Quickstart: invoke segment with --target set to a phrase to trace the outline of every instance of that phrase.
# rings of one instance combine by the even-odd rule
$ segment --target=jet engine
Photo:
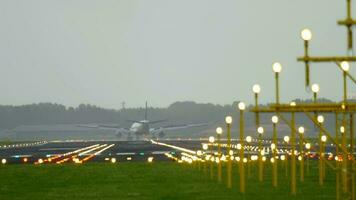
[[[122,133],[120,130],[117,130],[115,134],[116,134],[116,137],[121,138],[123,134]]]
[[[161,130],[158,134],[159,139],[160,138],[164,138],[165,137],[165,133],[162,131]]]

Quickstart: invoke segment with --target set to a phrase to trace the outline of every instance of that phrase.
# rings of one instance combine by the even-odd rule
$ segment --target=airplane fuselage
[[[149,135],[150,133],[149,125],[149,121],[145,120],[141,120],[139,124],[138,122],[133,123],[129,130],[130,130],[130,132],[136,135]]]

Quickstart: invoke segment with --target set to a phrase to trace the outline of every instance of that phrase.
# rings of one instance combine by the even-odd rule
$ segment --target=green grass
[[[290,195],[289,178],[286,177],[284,168],[280,164],[279,177],[279,187],[273,189],[271,181],[271,171],[270,166],[266,166],[265,171],[265,182],[259,183],[257,179],[257,166],[252,167],[252,175],[248,180],[246,195],[241,195],[238,190],[237,166],[234,166],[233,189],[230,190],[226,188],[224,182],[220,184],[209,178],[209,170],[206,176],[203,170],[199,170],[196,166],[166,162],[157,162],[152,164],[144,163],[128,163],[112,164],[104,163],[77,165],[72,164],[64,165],[44,165],[40,166],[30,165],[12,165],[0,166],[0,199],[5,200],[28,199],[73,199],[77,200],[104,199],[135,200],[139,199],[148,200],[154,199],[163,200],[188,199],[186,200],[199,199],[271,199],[276,200],[281,199],[286,199],[291,200],[296,199],[301,200],[314,199],[335,199],[335,174],[331,171],[327,171],[327,179],[324,186],[320,187],[318,184],[317,170],[314,162],[311,172],[312,176],[307,176],[305,183],[300,183],[298,178],[298,193],[295,197]]]

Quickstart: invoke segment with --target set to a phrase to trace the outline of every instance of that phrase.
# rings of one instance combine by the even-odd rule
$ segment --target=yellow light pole
[[[277,124],[279,120],[277,116],[273,116],[271,120],[272,120],[273,126],[273,143],[271,145],[272,152],[273,158],[273,186],[276,187],[277,187],[278,181],[278,172],[277,159],[276,159],[278,155],[277,154],[277,143],[278,145],[277,136]]]
[[[196,153],[198,157],[198,162],[197,160],[198,164],[198,168],[200,172],[201,168],[202,156],[203,154],[201,150],[198,150]]]
[[[218,151],[219,162],[218,163],[218,182],[221,182],[222,180],[222,171],[221,156],[222,156],[221,151],[221,144],[220,139],[223,132],[223,129],[220,127],[219,126],[216,130],[217,135]]]
[[[344,126],[340,126],[340,130],[341,136],[342,137],[341,140],[342,140],[341,143],[342,147],[345,147],[343,146],[344,144],[343,136],[347,133],[345,133],[345,128]],[[344,168],[344,161],[342,160],[342,168]],[[336,183],[339,184],[335,186],[339,187],[339,185],[340,187],[339,182]],[[343,160],[344,158],[344,153],[341,154],[343,155],[342,158]],[[344,177],[343,178],[344,174],[343,172],[342,175],[342,181]],[[338,164],[336,165],[340,167],[340,165]],[[344,185],[344,182],[343,183]]]
[[[335,140],[336,146],[335,144],[335,149],[336,157],[335,155],[336,167],[336,199],[339,200],[340,198],[340,172],[339,155],[339,132],[340,132],[339,128],[341,129],[339,125],[339,123],[338,112],[335,112]]]
[[[250,160],[250,154],[251,148],[250,143],[252,142],[252,138],[251,136],[247,136],[246,138],[246,142],[247,142],[249,147],[248,149],[247,156],[248,154],[247,159],[247,164],[248,178],[250,177],[250,172],[251,174],[250,167],[250,163],[251,165]]]
[[[213,146],[213,142],[214,144],[215,138],[212,136],[210,136],[208,140],[209,140],[210,146],[210,153],[211,157],[210,162],[210,178],[213,179],[214,177],[213,173],[214,161]]]
[[[350,64],[346,61],[344,61],[340,63],[341,68],[343,72],[343,100],[346,104],[347,100],[347,74],[350,69]]]
[[[320,129],[319,134],[319,184],[322,185],[323,185],[323,178],[324,180],[323,173],[323,157],[324,155],[323,151],[322,136],[322,132]],[[320,126],[321,126],[324,121],[324,117],[321,115],[320,114],[317,118],[317,120]]]
[[[288,174],[288,166],[289,168],[288,163],[288,158],[287,147],[289,143],[290,139],[289,136],[284,136],[283,140],[284,138],[285,148],[285,161],[286,159],[285,166],[285,172],[287,173],[285,173],[287,177],[289,177]]]
[[[206,165],[207,159],[203,158],[205,159],[201,159],[203,160],[203,168],[205,169],[203,169],[205,176],[207,173],[207,166]],[[206,157],[206,153],[208,149],[208,145],[206,144],[202,144],[202,147],[204,151],[203,155],[205,155]]]
[[[319,157],[320,155],[319,164],[319,184],[322,185],[323,185],[324,167],[324,161],[321,159],[323,155],[322,154],[322,145],[321,138],[322,132],[319,128]],[[313,92],[313,101],[315,105],[317,102],[317,95],[320,90],[320,88],[318,84],[313,84],[311,88]],[[324,120],[323,116],[318,116],[318,113],[316,112],[314,112],[314,116],[317,120],[320,125],[322,124]]]
[[[275,79],[276,95],[276,104],[278,105],[280,103],[279,98],[280,97],[279,94],[279,73],[280,73],[282,69],[282,65],[278,62],[274,62],[276,63],[273,63],[272,67],[273,71],[275,74]]]
[[[230,190],[232,186],[232,176],[231,172],[232,168],[232,162],[230,153],[231,147],[231,128],[232,118],[231,116],[227,116],[225,119],[226,124],[227,128],[227,155],[230,155],[228,156],[227,171],[227,186]]]
[[[309,44],[309,42],[312,38],[312,32],[308,29],[306,28],[301,31],[301,37],[304,41],[304,54],[305,58],[308,58],[309,56],[308,48]],[[309,70],[310,72],[309,65],[309,61],[305,61],[305,77],[305,81],[306,87],[308,87],[310,82],[309,77]]]
[[[309,163],[309,159],[311,144],[310,143],[306,143],[305,146],[306,150],[307,148],[306,162],[307,168],[306,166],[307,171],[307,175],[309,175],[310,167]]]
[[[322,135],[321,140],[323,143],[322,143],[324,146],[327,140],[327,136],[326,135]]]
[[[255,100],[255,109],[258,109],[259,105],[258,98],[260,91],[261,93],[261,88],[258,84],[254,84],[252,88],[254,94]],[[263,165],[262,156],[260,152],[259,154],[259,181],[262,182],[263,180]],[[259,114],[257,111],[255,114],[255,120],[256,128],[259,129],[260,125],[260,119]],[[261,153],[262,145],[262,139],[260,137],[263,135],[259,135],[259,150]]]
[[[332,142],[336,142],[337,148],[341,148],[340,156],[342,156],[341,169],[339,163],[337,163],[337,179],[342,179],[343,188],[343,192],[348,198],[352,199],[356,199],[355,194],[355,187],[354,175],[355,173],[349,164],[354,163],[349,161],[348,155],[353,155],[353,153],[349,151],[354,149],[349,147],[353,146],[353,131],[350,130],[353,129],[353,119],[352,121],[354,110],[349,106],[351,102],[347,102],[347,86],[346,75],[356,84],[356,79],[352,77],[352,75],[348,73],[349,67],[348,61],[356,62],[356,58],[353,54],[353,34],[352,29],[356,24],[356,20],[352,18],[351,7],[351,0],[346,0],[346,7],[347,15],[345,19],[338,21],[338,24],[347,27],[347,55],[345,56],[312,57],[307,54],[303,57],[299,57],[297,61],[302,61],[306,63],[311,62],[332,62],[337,64],[341,68],[343,72],[344,98],[343,105],[341,106],[342,112],[338,108],[334,111],[337,121],[337,114],[342,113],[342,124],[336,126],[337,128],[341,125],[346,129],[345,134],[341,134],[341,139],[338,143],[339,137]],[[311,40],[311,33],[311,31],[308,37],[308,32],[302,36],[304,40]],[[346,137],[347,133],[350,133],[350,142],[352,142],[348,146],[347,138]],[[348,182],[350,179],[350,173],[353,174],[352,179],[353,183]],[[350,119],[347,119],[347,115],[350,115]],[[338,193],[336,194],[337,198],[339,198]],[[352,188],[349,187],[351,184]],[[338,132],[336,130],[336,135]],[[309,76],[309,73],[306,74]]]
[[[350,68],[350,64],[346,61],[342,61],[340,65],[343,72],[343,101],[346,105],[347,101],[347,74]],[[342,172],[343,190],[345,194],[348,190],[347,178],[348,169],[347,171],[348,159],[348,153],[344,151],[343,152],[343,157],[342,168]],[[342,133],[342,146],[344,149],[348,149],[346,148],[347,144],[347,130],[346,132],[347,125],[346,118],[346,114],[344,111],[342,118],[342,125],[344,128],[344,133]]]
[[[241,144],[240,153],[240,163],[239,161],[240,169],[240,191],[241,193],[245,193],[245,180],[244,163],[244,126],[244,112],[246,105],[242,102],[241,101],[238,105],[238,107],[240,111],[240,146]]]
[[[355,143],[354,136],[354,113],[350,113],[349,118],[350,123],[349,121],[350,128],[349,126],[350,138],[350,149],[349,153],[351,157],[350,163],[349,161],[351,175],[350,186],[351,195],[354,200],[356,200],[356,168],[354,144]]]
[[[313,93],[313,103],[316,104],[317,102],[317,95],[320,90],[320,88],[318,84],[313,84],[311,87],[311,89]],[[317,119],[317,112],[314,112],[314,118]],[[314,126],[315,131],[316,130],[316,126]]]
[[[286,165],[287,160],[286,162],[286,156],[287,155],[283,154],[281,155],[280,156],[280,160],[282,161],[284,169],[285,169],[285,174],[286,178],[288,176],[287,172],[288,173]]]
[[[258,133],[258,144],[259,152],[258,156],[259,154],[258,160],[259,158],[259,179],[261,183],[263,180],[263,159],[264,153],[262,145],[262,137],[264,132],[264,128],[262,127],[258,127],[257,131]]]
[[[302,125],[301,127],[298,128],[299,136],[299,147],[300,157],[301,155],[300,160],[300,181],[303,182],[304,182],[304,145],[303,145],[305,129]]]
[[[295,121],[295,112],[292,112],[291,115],[291,153],[291,191],[292,195],[296,195],[296,187],[297,189],[296,180],[296,144],[295,139],[296,141]],[[296,103],[291,101],[290,106],[296,106]]]
[[[325,153],[325,149],[327,138],[327,136],[326,135],[322,135],[321,138],[322,143],[322,147],[323,155]],[[325,179],[325,162],[323,162],[323,179]]]
[[[311,88],[313,93],[313,102],[316,103],[317,99],[317,94],[320,90],[320,88],[318,84],[313,84]]]

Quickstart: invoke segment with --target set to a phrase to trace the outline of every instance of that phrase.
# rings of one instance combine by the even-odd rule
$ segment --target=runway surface
[[[145,162],[151,159],[154,161],[172,161],[165,154],[170,154],[179,156],[181,152],[186,152],[190,153],[201,149],[203,143],[207,143],[207,140],[171,140],[153,141],[148,140],[144,141],[57,141],[47,142],[25,143],[14,145],[0,146],[0,160],[6,159],[6,164],[16,164],[25,163],[29,164],[56,163],[58,164],[67,163],[106,162]],[[249,151],[253,153],[257,153],[257,145],[255,141],[250,147],[245,148],[245,154]],[[267,156],[271,151],[270,147],[271,142],[266,140],[263,144],[264,150]],[[283,148],[278,149],[280,154],[284,154],[286,149],[290,149],[288,145]],[[326,147],[327,152],[333,152],[334,147]],[[232,149],[237,152],[237,146],[235,145]],[[284,145],[280,144],[280,148]],[[238,142],[234,141],[233,144]]]
[[[150,156],[156,161],[170,161],[164,154],[167,153],[175,154],[181,152],[173,148],[154,144],[150,141],[65,141],[67,142],[61,141],[59,142],[43,142],[26,146],[26,144],[16,146],[10,145],[0,148],[0,159],[6,159],[7,164],[20,163],[38,163],[40,158],[45,163],[49,161],[52,162],[57,162],[69,157],[69,159],[63,162],[70,162],[77,158],[79,161],[88,162],[111,162],[111,158],[115,158],[117,162],[126,162],[147,161]],[[175,145],[179,145],[182,147],[193,149],[197,149],[201,146],[201,142],[197,141],[170,141],[169,144]],[[88,158],[87,161],[83,159]]]

